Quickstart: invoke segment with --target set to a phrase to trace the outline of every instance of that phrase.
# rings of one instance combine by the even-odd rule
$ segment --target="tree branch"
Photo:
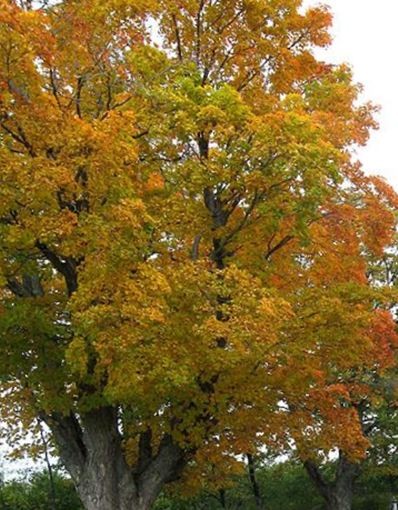
[[[304,462],[304,466],[310,478],[325,499],[328,500],[329,496],[329,489],[330,491],[329,485],[325,481],[320,471],[314,462],[308,460]]]
[[[170,435],[166,434],[161,441],[159,447],[157,454],[138,478],[138,483],[139,499],[144,503],[143,507],[149,508],[160,492],[165,483],[169,483],[178,479],[185,464],[186,460],[183,450],[175,443]]]
[[[272,240],[272,238],[268,246],[268,250],[264,255],[265,260],[269,261],[272,256],[274,253],[282,248],[295,238],[291,235],[287,235],[273,247],[269,246]]]
[[[176,17],[173,13],[172,18],[175,31],[175,35],[177,44],[177,51],[179,60],[181,61],[183,60],[182,49],[180,34]]]
[[[66,257],[64,258],[58,255],[53,251],[45,244],[37,240],[36,246],[44,256],[53,266],[56,270],[64,276],[67,289],[69,296],[73,294],[77,289],[78,285],[77,278],[77,272],[76,270],[80,262],[70,257]]]
[[[83,473],[87,453],[83,440],[83,435],[82,430],[76,416],[72,413],[66,416],[55,413],[51,415],[41,413],[40,417],[50,429],[54,436],[57,445],[60,451],[61,457],[65,464],[75,484],[77,485]]]
[[[39,276],[35,275],[24,274],[21,283],[15,278],[9,278],[7,281],[7,286],[11,292],[13,292],[16,296],[25,298],[28,297],[40,297],[44,295],[44,291],[42,286],[40,280]]]

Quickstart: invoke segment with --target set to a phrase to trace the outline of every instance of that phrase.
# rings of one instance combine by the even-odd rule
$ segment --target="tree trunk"
[[[61,459],[72,478],[85,510],[149,510],[165,484],[177,478],[185,462],[183,452],[173,441],[171,437],[166,435],[161,442],[157,452],[153,456],[151,445],[151,435],[147,432],[141,434],[139,445],[139,460],[134,467],[129,466],[125,459],[122,447],[122,440],[117,421],[117,409],[109,407],[104,407],[78,417],[72,414],[68,416],[53,416],[45,418],[53,433]]]
[[[345,483],[338,483],[334,484],[329,487],[328,494],[326,498],[326,506],[327,510],[352,510],[353,488],[353,480],[345,480]]]
[[[247,455],[248,465],[249,477],[257,510],[265,510],[265,505],[261,494],[260,487],[258,483],[256,474],[255,461],[252,454],[248,453]]]
[[[353,497],[354,483],[360,472],[360,464],[350,462],[340,451],[334,482],[329,482],[325,481],[320,470],[313,462],[309,461],[303,463],[313,483],[326,502],[326,510],[351,510]]]
[[[327,503],[326,510],[351,510],[352,506],[352,493],[348,492],[347,493],[331,494],[330,499]]]

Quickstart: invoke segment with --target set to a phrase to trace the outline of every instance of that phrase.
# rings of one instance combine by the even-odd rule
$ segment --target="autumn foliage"
[[[350,375],[391,367],[398,340],[389,307],[396,297],[388,288],[368,282],[368,261],[380,258],[393,241],[397,196],[382,179],[365,176],[351,155],[353,147],[364,144],[374,123],[372,105],[361,103],[348,66],[330,66],[315,59],[312,49],[328,45],[331,14],[323,6],[304,11],[299,0],[186,0],[182,1],[70,0],[34,10],[9,0],[0,0],[0,265],[1,275],[0,351],[1,385],[6,398],[1,413],[11,425],[20,418],[27,427],[39,417],[49,425],[62,458],[75,480],[86,508],[148,508],[163,485],[189,472],[192,487],[210,464],[228,472],[238,454],[254,451],[261,444],[283,445],[293,437],[305,452],[339,446],[353,459],[362,457],[367,447],[354,407],[339,405],[368,390]],[[117,452],[107,450],[110,473],[117,454],[130,481],[129,497],[117,492],[124,503],[92,507],[86,493],[96,491],[88,474],[95,420],[104,424],[102,439],[120,442]],[[153,465],[162,473],[156,484],[151,478]],[[165,447],[170,463],[159,467]]]

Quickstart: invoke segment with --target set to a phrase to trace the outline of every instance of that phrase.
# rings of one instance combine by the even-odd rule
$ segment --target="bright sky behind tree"
[[[334,21],[332,33],[334,37],[333,45],[321,54],[325,60],[335,63],[345,62],[350,64],[354,71],[355,79],[364,85],[364,92],[363,97],[382,107],[377,118],[381,128],[372,134],[371,138],[366,148],[360,151],[359,157],[368,172],[385,176],[392,185],[398,190],[398,162],[396,157],[398,142],[398,66],[396,57],[397,45],[397,32],[396,21],[398,17],[398,0],[327,0],[323,3],[329,5],[334,16]],[[305,0],[305,6],[316,5],[321,2],[314,0]]]

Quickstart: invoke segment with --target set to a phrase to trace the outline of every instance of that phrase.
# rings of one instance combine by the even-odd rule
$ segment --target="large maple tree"
[[[375,310],[374,302],[388,302],[382,288],[371,288],[366,278],[366,254],[380,255],[393,235],[395,195],[382,180],[365,177],[350,156],[351,147],[364,143],[374,123],[372,106],[358,102],[359,89],[346,66],[330,66],[314,58],[314,48],[328,45],[331,16],[324,6],[303,11],[300,0],[64,1],[38,7],[36,3],[0,0],[0,263],[1,273],[0,356],[3,418],[11,425],[21,419],[27,428],[39,418],[48,425],[59,453],[87,510],[148,510],[166,483],[180,479],[191,485],[208,466],[229,470],[239,454],[254,452],[258,444],[275,440],[286,425],[280,409],[282,398],[304,396],[330,371],[346,370],[390,354],[395,337],[393,320],[387,311]],[[358,421],[353,412],[335,418],[355,427]],[[345,450],[358,449],[358,441],[345,441]],[[329,398],[342,398],[337,390]]]

